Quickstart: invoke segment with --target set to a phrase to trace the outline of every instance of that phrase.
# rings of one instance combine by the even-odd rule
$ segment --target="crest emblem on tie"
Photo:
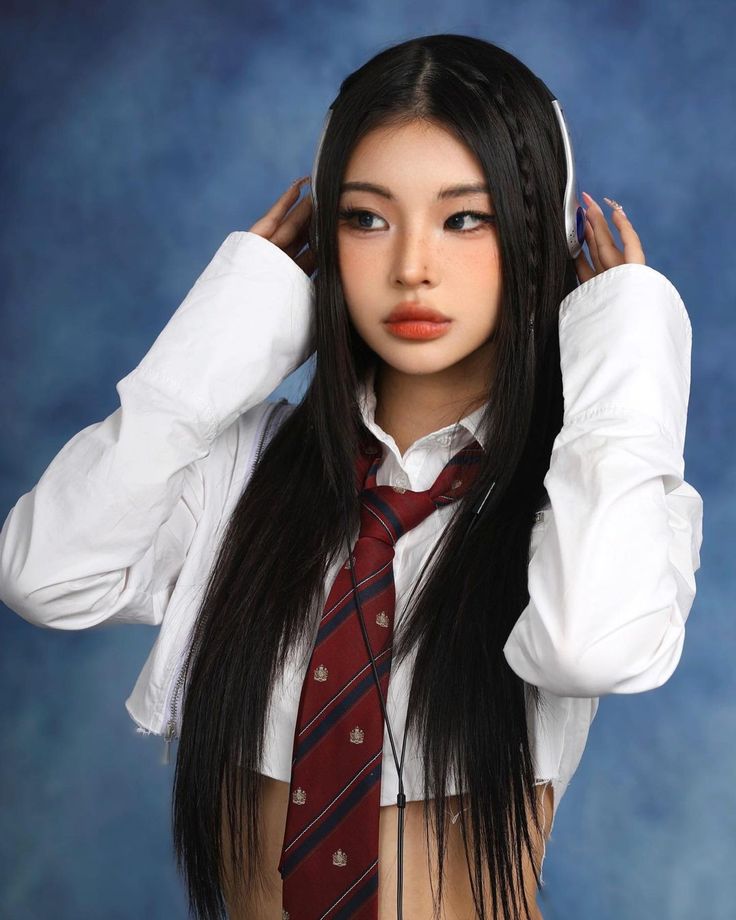
[[[314,670],[314,679],[320,682],[326,681],[328,677],[328,670],[322,663]]]
[[[338,866],[345,866],[347,862],[347,855],[340,847],[336,852],[334,852],[332,857],[333,865]]]
[[[350,735],[350,742],[357,744],[363,743],[364,739],[364,731],[357,726],[351,730]]]
[[[380,626],[384,627],[388,627],[390,623],[389,619],[385,612],[386,611],[380,611],[376,618],[376,623]]]
[[[302,805],[306,803],[306,794],[305,790],[300,787],[293,791],[292,800],[295,804]]]

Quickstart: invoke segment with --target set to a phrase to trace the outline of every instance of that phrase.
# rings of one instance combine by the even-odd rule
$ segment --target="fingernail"
[[[583,198],[589,203],[594,202],[594,200],[587,192],[583,191],[582,194]]]
[[[604,197],[604,201],[615,210],[620,210],[623,214],[623,209],[621,205],[617,202],[615,200]]]

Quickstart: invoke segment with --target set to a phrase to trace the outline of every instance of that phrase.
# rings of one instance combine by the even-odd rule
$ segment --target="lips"
[[[426,321],[440,323],[450,322],[450,319],[438,311],[428,306],[415,301],[405,301],[395,306],[385,321],[391,323],[406,321]]]

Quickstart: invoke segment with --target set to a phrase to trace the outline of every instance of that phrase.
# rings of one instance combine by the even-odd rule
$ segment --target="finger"
[[[612,218],[617,229],[623,245],[624,261],[627,263],[646,264],[645,256],[640,239],[633,226],[621,207],[613,209]]]
[[[582,249],[575,258],[575,266],[577,275],[581,284],[591,279],[596,273],[587,260],[584,250]]]
[[[250,231],[269,238],[283,220],[290,209],[299,197],[303,184],[310,177],[303,177],[289,185],[268,211],[251,226]]]
[[[289,186],[264,215],[251,226],[250,231],[270,239],[289,211],[298,200],[303,180],[298,180]]]
[[[588,213],[586,211],[585,237],[588,247],[594,269],[596,273],[603,271],[604,267],[601,262],[599,254],[594,229]]]
[[[288,243],[278,237],[278,232],[271,238],[278,245],[292,258],[295,258],[305,246],[309,245],[309,222],[307,222]]]
[[[262,219],[253,225],[252,232],[259,233],[281,248],[291,256],[296,255],[307,240],[311,213],[311,196],[306,196],[298,202],[281,222],[277,224],[270,220]]]
[[[290,247],[299,239],[303,239],[307,233],[312,211],[312,202],[311,195],[307,194],[301,199],[286,217],[274,230],[270,237],[271,241],[282,248]]]
[[[591,196],[583,191],[583,196],[589,205],[586,213],[590,221],[593,230],[598,258],[600,265],[600,271],[624,263],[623,255],[616,245],[605,215],[600,206]]]

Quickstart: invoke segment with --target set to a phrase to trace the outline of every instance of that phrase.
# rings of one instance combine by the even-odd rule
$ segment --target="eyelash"
[[[487,213],[469,210],[465,210],[452,215],[448,220],[467,215],[481,221],[485,224],[493,225],[496,221],[496,216]],[[338,212],[340,217],[345,220],[349,220],[360,214],[367,214],[372,217],[377,217],[370,212],[363,209],[350,208],[342,209]],[[484,228],[480,226],[467,230],[456,229],[453,231],[462,234],[471,234],[479,231]],[[369,228],[354,227],[358,232],[369,233],[377,232]]]

